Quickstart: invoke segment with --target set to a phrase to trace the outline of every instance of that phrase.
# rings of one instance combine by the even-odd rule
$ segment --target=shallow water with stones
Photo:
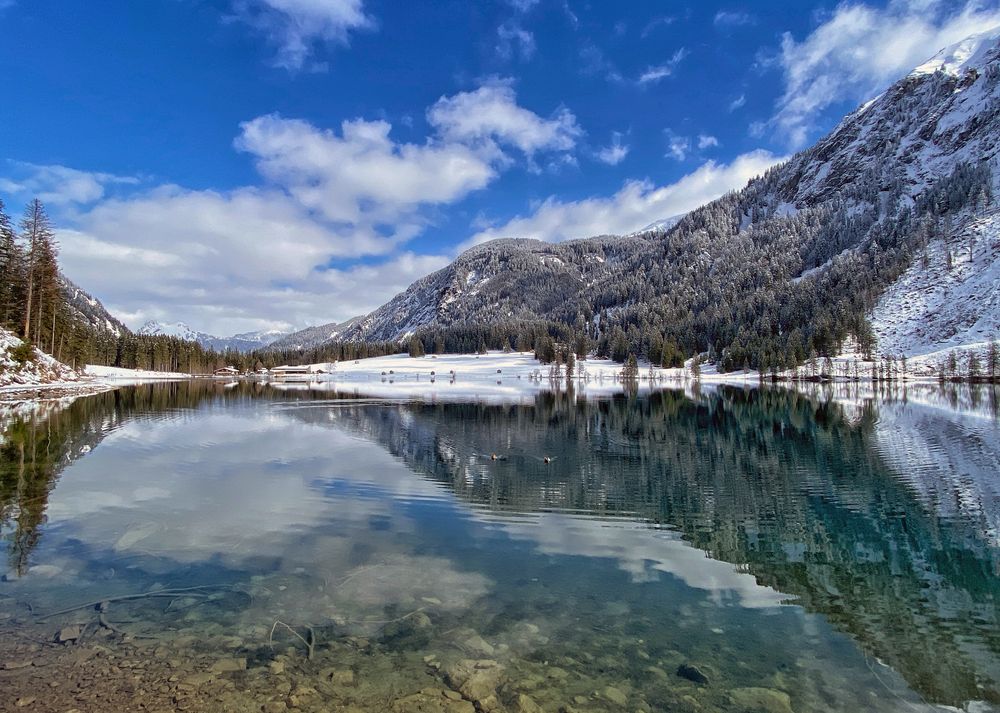
[[[703,389],[592,399],[570,392],[532,394],[518,404],[372,400],[349,394],[283,392],[261,384],[220,385],[194,382],[130,388],[0,417],[0,533],[7,556],[0,598],[0,710],[439,711],[829,711],[996,710],[1000,702],[1000,437],[996,389],[917,387],[872,393],[844,387],[805,394],[782,389]]]

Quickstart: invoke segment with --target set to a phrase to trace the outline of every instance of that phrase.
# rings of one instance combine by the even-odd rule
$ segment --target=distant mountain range
[[[198,343],[203,347],[220,352],[230,350],[246,353],[267,347],[277,340],[287,337],[289,333],[281,330],[265,330],[242,333],[226,337],[222,337],[196,331],[182,322],[172,323],[153,321],[148,321],[135,333],[141,335],[164,335]],[[113,315],[101,302],[64,276],[60,274],[60,284],[68,306],[78,320],[88,325],[95,330],[118,337],[133,333],[130,329]]]
[[[242,352],[249,352],[266,347],[289,334],[279,330],[264,330],[237,334],[227,337],[221,337],[193,330],[187,325],[181,322],[171,323],[152,321],[148,321],[136,332],[141,335],[164,335],[198,343],[203,347],[219,351],[232,350]]]

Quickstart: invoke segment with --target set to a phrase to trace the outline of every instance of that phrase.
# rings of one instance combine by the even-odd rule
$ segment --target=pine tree
[[[17,242],[15,233],[9,217],[5,212],[2,200],[0,200],[0,325],[15,329],[22,311],[20,307],[21,298],[20,291],[23,284],[23,277],[24,257]]]
[[[624,365],[621,371],[621,380],[627,384],[635,382],[638,378],[638,373],[639,373],[637,360],[634,354],[630,353],[627,357]]]
[[[995,336],[990,341],[988,349],[986,366],[987,368],[987,375],[992,379],[996,379],[998,375],[998,369],[1000,369],[1000,346]]]
[[[40,327],[45,315],[41,312],[54,291],[58,293],[58,286],[53,284],[57,281],[58,273],[55,262],[57,254],[54,232],[50,221],[41,202],[36,198],[27,205],[21,224],[21,238],[26,241],[26,292],[24,308],[24,337],[29,340],[32,335],[32,317],[34,309],[36,343],[40,334]],[[36,303],[40,309],[35,310]]]
[[[978,355],[974,351],[970,351],[968,355],[967,364],[967,373],[969,381],[975,381],[980,375],[980,363]]]

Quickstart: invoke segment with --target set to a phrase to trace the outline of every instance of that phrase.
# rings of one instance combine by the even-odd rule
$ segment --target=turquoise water
[[[105,601],[112,627],[91,634],[106,648],[141,641],[158,655],[246,659],[246,671],[214,673],[203,687],[223,686],[227,705],[292,704],[303,710],[502,710],[811,711],[990,709],[1000,704],[1000,471],[997,391],[952,388],[881,394],[722,389],[585,400],[566,393],[542,393],[521,404],[391,402],[305,391],[288,394],[254,383],[229,388],[195,383],[122,389],[32,414],[8,414],[0,454],[0,502],[7,574],[0,584],[0,628],[11,634],[70,624],[97,625],[93,606],[46,618],[75,604]],[[455,696],[431,700],[430,687]]]

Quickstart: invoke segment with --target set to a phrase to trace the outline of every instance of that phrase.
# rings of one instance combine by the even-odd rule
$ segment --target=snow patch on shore
[[[0,327],[0,387],[11,387],[15,388],[51,384],[55,382],[77,382],[80,376],[74,370],[35,348],[32,349],[32,358],[22,363],[13,357],[13,352],[22,345],[22,340],[14,334]]]

